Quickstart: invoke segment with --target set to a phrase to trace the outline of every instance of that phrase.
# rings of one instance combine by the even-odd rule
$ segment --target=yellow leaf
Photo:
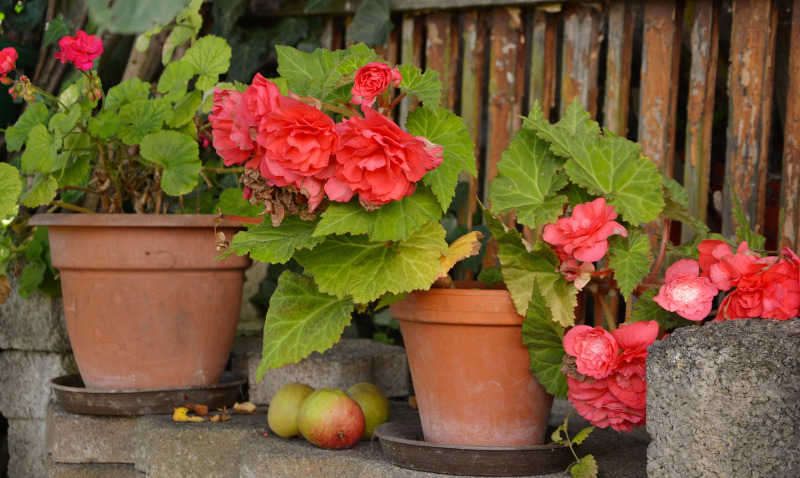
[[[441,270],[437,278],[442,278],[447,276],[450,270],[460,260],[479,254],[481,247],[480,239],[484,237],[482,233],[478,231],[472,231],[453,242],[449,247],[447,254],[440,257]]]
[[[195,416],[191,416],[191,417],[187,415],[189,411],[187,407],[178,407],[174,409],[173,420],[177,422],[201,422],[205,420],[201,417]]]

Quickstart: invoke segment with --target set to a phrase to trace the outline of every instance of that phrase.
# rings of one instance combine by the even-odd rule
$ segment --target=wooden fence
[[[641,143],[645,154],[688,189],[693,212],[718,232],[733,237],[732,192],[741,200],[752,228],[768,237],[767,247],[773,250],[783,245],[797,247],[800,205],[800,0],[610,0],[603,2],[473,1],[392,0],[394,29],[382,50],[390,62],[408,62],[440,71],[445,84],[444,102],[465,119],[475,141],[481,175],[472,192],[485,198],[487,181],[496,173],[496,163],[534,101],[538,101],[551,120],[556,119],[576,95],[604,128]],[[353,2],[333,2],[326,12],[325,47],[342,47]],[[301,13],[304,4],[253,0],[250,7],[257,13]]]

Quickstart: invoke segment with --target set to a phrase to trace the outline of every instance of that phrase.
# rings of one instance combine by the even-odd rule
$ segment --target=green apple
[[[365,425],[364,415],[358,403],[341,390],[325,388],[312,392],[303,402],[300,407],[297,418],[299,429],[303,436],[314,445],[328,449],[335,449],[350,448],[359,442],[363,436]]]
[[[302,403],[314,390],[312,387],[306,384],[292,382],[284,385],[277,391],[270,401],[268,411],[268,424],[274,433],[284,438],[290,438],[296,436],[300,433],[298,425],[298,412]]]
[[[359,404],[365,417],[365,429],[363,439],[368,440],[372,438],[375,427],[388,421],[390,413],[390,405],[388,400],[381,390],[373,384],[365,382],[361,382],[352,386],[347,390],[347,394]]]

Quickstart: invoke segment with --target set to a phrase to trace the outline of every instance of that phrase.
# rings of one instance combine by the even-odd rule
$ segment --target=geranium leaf
[[[68,113],[61,111],[54,114],[51,118],[48,124],[48,129],[63,135],[71,131],[75,126],[78,119],[80,118],[81,112],[80,108],[72,108]]]
[[[653,262],[653,257],[648,236],[638,231],[629,231],[628,238],[617,235],[609,238],[608,261],[608,267],[614,271],[614,277],[622,294],[626,301],[630,299],[631,294],[638,284],[640,284],[644,275],[648,273]]]
[[[542,386],[546,388],[549,393],[562,398],[566,396],[567,386],[566,378],[560,370],[565,352],[562,344],[564,331],[560,325],[553,321],[552,314],[538,286],[534,285],[532,300],[522,324],[522,342],[528,349],[531,371]]]
[[[431,221],[435,221],[441,216],[441,209],[432,193],[427,188],[421,187],[411,196],[398,201],[393,201],[372,212],[368,212],[359,204],[358,200],[353,200],[347,203],[331,203],[327,210],[322,214],[322,218],[313,235],[317,236],[326,236],[332,234],[368,234],[371,241],[404,241],[422,226]]]
[[[0,218],[5,218],[13,212],[22,189],[22,181],[18,169],[7,163],[0,163]]]
[[[402,77],[400,88],[402,92],[415,97],[424,105],[430,108],[435,109],[439,107],[441,102],[442,86],[439,73],[437,71],[429,69],[424,73],[414,65],[408,64],[403,64],[398,67]]]
[[[195,73],[194,67],[186,61],[176,61],[167,65],[160,78],[157,88],[158,92],[164,94],[166,99],[170,101],[175,101],[187,93],[187,84],[193,77]]]
[[[532,130],[523,128],[517,132],[507,150],[503,152],[497,165],[498,173],[491,185],[489,197],[493,212],[500,214],[516,211],[518,222],[533,228],[541,224],[555,222],[562,213],[568,197],[554,194],[567,184],[567,179],[562,170],[563,160],[550,151],[548,142],[538,137]]]
[[[48,46],[57,40],[71,33],[71,25],[64,20],[63,14],[59,14],[47,23],[44,35],[42,48]]]
[[[110,110],[102,111],[96,116],[89,119],[88,127],[89,133],[101,140],[105,141],[116,135],[122,123],[117,112]]]
[[[177,128],[190,122],[194,117],[202,102],[203,97],[202,92],[198,90],[195,90],[185,95],[175,103],[174,108],[170,117],[166,119],[166,123],[172,127]]]
[[[37,103],[29,104],[27,108],[14,125],[7,128],[5,133],[6,145],[8,151],[12,152],[19,151],[29,136],[31,130],[34,126],[44,124],[49,117],[47,108],[43,104]]]
[[[144,82],[137,78],[133,78],[110,88],[106,97],[103,110],[115,111],[124,105],[134,101],[149,98],[151,83]]]
[[[439,257],[447,251],[444,229],[437,223],[428,223],[409,237],[407,241],[393,243],[369,241],[366,235],[333,235],[311,250],[298,250],[295,255],[297,262],[313,275],[321,291],[342,298],[351,297],[357,304],[366,304],[389,292],[396,294],[418,289],[427,290],[439,274]]]
[[[230,246],[233,251],[240,255],[250,254],[250,258],[268,263],[286,263],[298,249],[312,249],[324,239],[311,236],[316,225],[313,221],[306,221],[295,215],[289,215],[284,218],[279,227],[274,227],[269,220],[264,221],[259,225],[248,230],[238,232],[234,237]]]
[[[35,171],[46,172],[50,172],[53,168],[56,162],[58,149],[61,144],[62,138],[60,134],[51,134],[44,125],[39,124],[30,128],[25,150],[21,157],[21,171],[24,173],[31,173]]]
[[[162,56],[161,60],[163,65],[167,65],[171,62],[175,49],[187,44],[192,39],[193,33],[192,29],[179,26],[172,29],[164,42],[162,49]]]
[[[82,154],[67,158],[62,168],[53,172],[60,174],[58,178],[58,185],[61,187],[72,185],[82,185],[87,179],[89,172],[91,155],[87,154]]]
[[[20,198],[25,206],[33,208],[43,205],[49,204],[56,196],[58,184],[55,178],[48,174],[37,173],[33,180],[31,188],[24,193]]]
[[[141,142],[140,153],[143,158],[163,166],[164,170],[161,181],[161,187],[167,194],[175,196],[189,193],[197,184],[202,166],[199,156],[199,149],[196,141],[178,132],[165,130],[147,135]]]
[[[475,178],[477,171],[473,149],[474,145],[461,118],[448,110],[421,107],[414,110],[407,118],[406,128],[410,134],[424,137],[430,141],[444,148],[442,164],[432,171],[428,172],[423,178],[423,182],[434,192],[444,212],[449,208],[461,171],[465,170]]]
[[[354,303],[348,299],[339,299],[319,291],[313,278],[288,271],[284,271],[279,278],[277,287],[271,298],[264,327],[262,360],[257,371],[257,380],[261,379],[267,370],[298,362],[315,351],[323,352],[335,344],[340,338],[345,326],[349,325]]]
[[[196,72],[199,76],[194,87],[202,91],[212,88],[219,81],[219,75],[227,72],[229,68],[232,52],[230,47],[224,39],[212,35],[208,35],[201,38],[191,47],[186,52],[182,60],[187,62],[194,67]]]
[[[165,120],[172,115],[172,108],[170,103],[163,98],[157,98],[152,100],[144,99],[136,100],[121,107],[119,113],[120,126],[117,133],[120,139],[127,145],[132,145],[140,143],[145,136],[160,130]]]
[[[498,244],[498,258],[502,267],[502,275],[519,314],[524,316],[530,305],[535,284],[540,289],[550,309],[555,322],[565,327],[574,325],[574,309],[577,304],[577,289],[558,272],[558,258],[549,247],[540,243],[532,250],[527,247],[520,233],[514,229],[507,228],[500,219],[484,208],[484,216],[489,229]]]

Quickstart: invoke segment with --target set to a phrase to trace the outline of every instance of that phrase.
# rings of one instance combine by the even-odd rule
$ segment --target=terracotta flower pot
[[[235,336],[242,296],[244,273],[250,259],[233,256],[217,261],[212,215],[46,214],[32,217],[30,224],[48,226],[52,263],[60,272],[67,330],[79,370],[87,388],[132,389],[194,386],[218,383],[225,369]],[[237,229],[236,223],[226,222],[221,229],[229,238]]]
[[[508,292],[503,290],[453,289],[432,289],[428,291],[415,291],[390,307],[392,316],[399,320],[407,353],[425,440],[436,443],[467,446],[533,446],[543,444],[553,398],[530,372],[528,351],[522,344],[521,327],[523,318],[517,314]]]

